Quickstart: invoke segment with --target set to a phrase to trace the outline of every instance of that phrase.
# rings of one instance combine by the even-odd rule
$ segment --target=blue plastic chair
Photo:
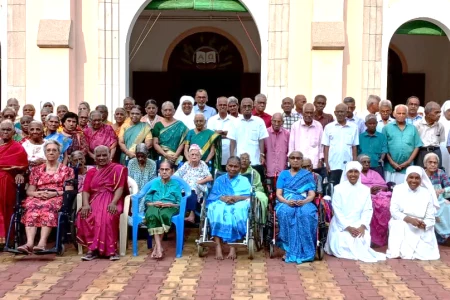
[[[184,242],[184,222],[186,207],[187,198],[191,195],[191,189],[189,185],[181,178],[177,176],[172,176],[171,179],[176,180],[180,185],[185,194],[182,198],[180,203],[180,207],[179,214],[172,216],[172,222],[176,227],[176,257],[178,258],[182,257],[183,246]],[[139,213],[139,200],[144,197],[148,192],[154,180],[160,180],[160,178],[158,177],[149,182],[136,194],[131,197],[132,203],[132,234],[133,256],[137,256],[138,249],[137,240],[138,230],[139,226],[144,219],[144,213]],[[147,239],[148,248],[152,247],[151,235],[148,235],[148,241]]]

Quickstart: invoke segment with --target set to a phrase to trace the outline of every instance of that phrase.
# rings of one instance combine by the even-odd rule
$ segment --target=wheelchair
[[[241,175],[248,178],[252,187],[250,197],[250,203],[247,222],[247,232],[245,237],[242,242],[227,243],[228,245],[235,246],[243,246],[247,247],[249,260],[255,258],[255,251],[259,251],[263,247],[264,239],[263,231],[264,227],[262,223],[262,208],[260,203],[255,194],[255,189],[253,185],[253,173]],[[200,215],[199,234],[199,238],[196,240],[198,253],[198,257],[204,257],[206,254],[209,246],[215,245],[215,243],[210,235],[210,226],[208,222],[207,213],[206,200],[202,202]],[[226,176],[226,172],[216,171],[214,175],[214,180],[220,176]]]
[[[70,179],[64,182],[63,189],[63,203],[58,215],[58,224],[56,228],[56,240],[55,245],[53,248],[35,252],[33,254],[40,255],[55,254],[59,256],[64,255],[65,251],[64,243],[72,242],[77,249],[75,221],[76,219],[76,199],[78,191],[78,170],[76,170],[74,179]],[[16,200],[13,215],[12,215],[8,229],[5,246],[3,251],[15,254],[24,254],[16,249],[27,241],[24,233],[25,229],[21,221],[24,211],[22,204],[22,200],[25,198],[22,185],[18,184],[16,188]],[[67,186],[73,186],[74,190],[67,190]],[[14,235],[13,242],[10,242],[12,235]]]

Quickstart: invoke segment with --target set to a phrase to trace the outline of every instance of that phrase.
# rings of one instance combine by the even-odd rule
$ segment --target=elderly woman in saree
[[[149,191],[145,197],[144,203],[146,207],[145,217],[145,221],[150,235],[154,236],[155,242],[155,246],[151,255],[152,258],[159,259],[163,258],[164,251],[162,245],[163,234],[168,232],[171,226],[171,222],[172,216],[178,212],[180,203],[182,196],[180,185],[174,180],[170,178],[173,173],[173,165],[168,161],[163,161],[160,165],[160,178],[154,181],[153,182]]]
[[[192,190],[191,195],[187,200],[186,210],[189,211],[189,216],[184,220],[193,223],[195,222],[195,212],[198,202],[202,199],[207,188],[206,183],[207,183],[213,180],[213,178],[205,162],[201,160],[202,151],[198,145],[194,144],[190,147],[187,158],[189,160],[179,168],[175,174],[180,177],[188,183]]]
[[[86,159],[84,155],[81,151],[74,151],[70,156],[69,160],[71,168],[78,168],[78,190],[80,193],[83,189],[85,177],[88,170],[94,167],[95,166],[86,166]]]
[[[434,188],[440,207],[436,214],[436,222],[435,227],[436,235],[438,243],[448,245],[450,234],[450,202],[445,198],[448,198],[450,194],[450,181],[446,173],[442,170],[438,169],[439,161],[439,157],[434,153],[428,153],[424,158],[424,162],[425,170],[426,174],[430,180]]]
[[[127,117],[127,113],[125,109],[121,107],[117,107],[115,111],[114,116],[115,123],[112,126],[117,136],[119,136],[121,129]]]
[[[28,115],[25,115],[21,117],[19,121],[21,132],[18,134],[16,134],[17,138],[16,138],[18,142],[22,143],[26,141],[29,137],[29,125],[33,120],[33,118],[32,117]]]
[[[241,167],[240,157],[232,156],[227,161],[226,169],[227,173],[217,178],[214,182],[212,190],[207,199],[207,216],[209,223],[212,236],[216,244],[216,259],[223,260],[222,247],[222,243],[230,243],[235,242],[244,238],[247,232],[247,226],[248,212],[250,205],[249,199],[251,191],[251,186],[249,180],[243,176],[239,174]],[[236,248],[230,245],[230,251],[227,258],[232,259],[236,258]]]
[[[322,195],[323,193],[323,179],[321,175],[315,172],[314,171],[312,161],[311,159],[307,158],[304,157],[302,163],[302,168],[312,173],[316,186],[316,188],[315,192],[317,197],[317,194]]]
[[[46,162],[46,158],[43,146],[44,145],[43,132],[43,124],[38,121],[32,121],[29,125],[29,138],[21,144],[27,153],[28,161],[31,168]]]
[[[195,114],[194,109],[193,111],[194,102],[194,98],[190,96],[182,96],[180,99],[179,105],[175,113],[174,118],[184,123],[185,126],[190,130],[195,128],[194,120]]]
[[[265,223],[268,204],[268,198],[264,190],[261,179],[260,174],[256,170],[251,167],[250,157],[248,153],[243,153],[240,155],[241,165],[241,169],[240,171],[241,175],[252,174],[253,179],[252,183],[255,189],[256,197],[260,202],[262,207],[262,214],[263,222]]]
[[[78,114],[80,114],[80,112],[85,111],[89,114],[91,110],[90,107],[89,103],[85,101],[83,101],[79,103],[78,108]]]
[[[303,154],[298,151],[292,151],[289,156],[289,162],[292,169],[282,171],[279,175],[276,186],[277,203],[275,209],[279,226],[279,233],[276,243],[281,249],[285,251],[284,260],[287,262],[291,262],[299,264],[309,261],[313,261],[315,256],[316,250],[317,228],[318,224],[317,215],[317,207],[311,202],[314,200],[316,187],[313,175],[308,171],[301,168],[303,158]]]
[[[73,141],[67,150],[67,155],[69,156],[75,151],[81,151],[86,156],[88,152],[88,145],[85,138],[83,132],[77,130],[78,122],[78,115],[72,112],[67,112],[61,120],[63,126],[63,130],[61,133],[67,138],[69,138]]]
[[[146,123],[140,121],[142,116],[141,110],[139,106],[134,106],[130,112],[131,123],[122,125],[119,135],[119,145],[122,152],[120,160],[120,164],[127,165],[130,159],[134,158],[136,155],[136,148],[137,144],[144,143],[149,150],[152,146],[152,138],[151,127]]]
[[[194,118],[195,128],[188,131],[185,142],[184,152],[186,159],[188,156],[188,152],[190,145],[194,144],[199,145],[201,149],[203,154],[201,158],[207,164],[214,158],[214,169],[220,169],[221,165],[221,152],[222,148],[221,143],[221,135],[212,130],[206,128],[206,120],[204,115],[200,113],[197,113]]]
[[[439,205],[434,188],[425,171],[420,166],[411,166],[406,169],[406,173],[405,182],[396,186],[393,191],[390,210],[392,216],[389,222],[389,231],[388,248],[386,254],[388,258],[416,259],[421,260],[436,260],[440,258],[439,250],[435,233],[435,223],[436,211],[439,210]]]
[[[361,183],[361,177],[362,165],[358,162],[352,161],[347,163],[341,178],[340,184],[335,187],[332,204],[334,214],[331,221],[325,249],[326,253],[341,258],[356,260],[360,260],[364,262],[375,262],[381,260],[385,260],[385,255],[377,252],[371,249],[371,242],[370,227],[373,211],[370,192],[370,188]]]
[[[135,180],[138,186],[138,189],[141,190],[144,185],[149,182],[154,178],[157,177],[156,170],[156,162],[148,158],[148,150],[147,146],[143,143],[141,143],[136,146],[136,156],[130,160],[128,164],[129,176]],[[143,212],[143,206],[141,210]]]
[[[150,99],[146,101],[145,106],[146,115],[141,118],[141,122],[144,122],[149,124],[151,128],[152,129],[153,129],[155,124],[160,121],[161,117],[157,115],[158,109],[157,103],[154,99]]]
[[[77,229],[77,238],[78,242],[87,247],[89,251],[82,258],[83,261],[89,261],[101,256],[108,257],[112,261],[118,260],[120,257],[117,251],[117,243],[119,235],[119,227],[120,215],[123,211],[123,202],[125,197],[128,193],[128,172],[127,168],[119,164],[111,163],[110,149],[106,146],[99,146],[94,150],[96,167],[89,170],[86,175],[82,192],[82,199],[83,205],[77,217],[76,223]]]
[[[46,141],[50,140],[54,140],[58,142],[62,146],[60,154],[59,161],[66,165],[68,161],[67,150],[73,144],[72,138],[66,136],[58,132],[58,129],[60,125],[60,120],[58,116],[54,114],[49,114],[46,119],[47,129],[47,134],[44,139]]]
[[[88,146],[88,153],[91,163],[95,160],[94,152],[95,148],[101,145],[106,146],[110,149],[110,154],[113,158],[116,151],[117,143],[117,137],[113,129],[110,125],[105,125],[102,121],[102,117],[100,112],[96,111],[92,111],[90,115],[91,123],[91,127],[85,128],[84,132]]]
[[[180,156],[183,152],[184,146],[184,141],[188,132],[188,128],[184,125],[182,121],[177,120],[173,117],[174,113],[174,107],[172,102],[168,101],[162,104],[162,111],[163,117],[160,121],[156,123],[153,129],[153,145],[158,154],[164,158],[174,163],[181,161],[182,157]]]
[[[14,132],[14,123],[8,120],[5,120],[0,123],[0,203],[0,244],[5,244],[6,233],[11,217],[13,213],[16,196],[16,184],[24,184],[24,178],[22,174],[26,171],[28,165],[27,154],[20,144],[12,139]]]
[[[74,175],[73,170],[58,161],[62,146],[56,140],[47,140],[44,145],[44,150],[46,158],[46,163],[37,166],[32,169],[29,180],[29,185],[26,192],[27,196],[23,204],[24,209],[24,213],[22,217],[22,222],[25,226],[27,240],[26,244],[18,247],[18,251],[27,254],[34,252],[45,251],[47,244],[47,240],[53,228],[58,226],[58,214],[63,202],[63,189],[64,183],[68,180],[73,179]],[[38,226],[41,228],[40,240],[35,247],[34,242]],[[69,186],[65,187],[68,191],[73,188]]]
[[[44,109],[46,109],[50,112],[48,113],[53,113],[54,111],[54,105],[55,105],[53,101],[46,101],[42,103],[41,108],[41,112]]]
[[[390,191],[385,181],[378,172],[370,169],[371,159],[368,155],[362,154],[357,157],[362,166],[361,177],[361,183],[370,188],[373,210],[373,214],[370,226],[371,242],[374,247],[381,247],[387,245],[388,228],[388,224],[391,217],[390,210],[390,205],[392,193]]]

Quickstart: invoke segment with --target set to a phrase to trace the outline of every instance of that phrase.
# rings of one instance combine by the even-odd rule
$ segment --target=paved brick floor
[[[441,261],[429,262],[394,260],[373,264],[367,264],[326,256],[324,260],[300,265],[286,264],[278,258],[271,260],[265,252],[259,252],[254,260],[248,260],[244,248],[238,251],[239,258],[235,261],[215,261],[212,250],[207,258],[197,258],[195,244],[196,230],[189,230],[183,258],[174,260],[174,243],[172,235],[166,246],[166,257],[159,261],[151,259],[141,240],[139,257],[127,256],[116,262],[101,260],[82,263],[74,248],[69,248],[64,257],[46,256],[14,256],[4,253],[0,254],[0,298],[5,299],[165,299],[234,299],[238,300],[255,299],[450,299],[450,248],[441,248]]]

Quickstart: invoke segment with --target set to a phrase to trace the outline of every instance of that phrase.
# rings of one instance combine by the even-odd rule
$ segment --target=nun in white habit
[[[450,146],[448,137],[450,130],[450,100],[446,100],[448,101],[445,101],[441,108],[441,114],[439,122],[443,125],[444,125],[445,131],[445,141],[441,143],[440,147],[441,149],[442,161],[442,165],[445,169],[447,175],[450,175],[450,160],[449,153],[446,146]]]
[[[438,246],[434,228],[436,211],[439,209],[439,204],[432,184],[425,172],[421,167],[415,166],[407,167],[406,173],[405,182],[395,187],[392,195],[390,208],[391,216],[389,223],[389,230],[388,249],[386,253],[388,258],[396,258],[426,260],[436,260],[440,258]]]
[[[174,118],[183,122],[186,127],[190,130],[195,128],[194,120],[195,114],[193,107],[194,105],[194,98],[190,96],[184,96],[180,97],[180,102],[174,115]]]
[[[360,175],[362,168],[361,163],[354,161],[347,163],[340,182],[335,188],[332,201],[334,214],[330,224],[327,242],[325,246],[326,253],[341,258],[356,260],[360,260],[364,262],[376,262],[380,260],[385,260],[385,254],[377,252],[371,249],[370,225],[373,212],[370,189],[361,183]]]

